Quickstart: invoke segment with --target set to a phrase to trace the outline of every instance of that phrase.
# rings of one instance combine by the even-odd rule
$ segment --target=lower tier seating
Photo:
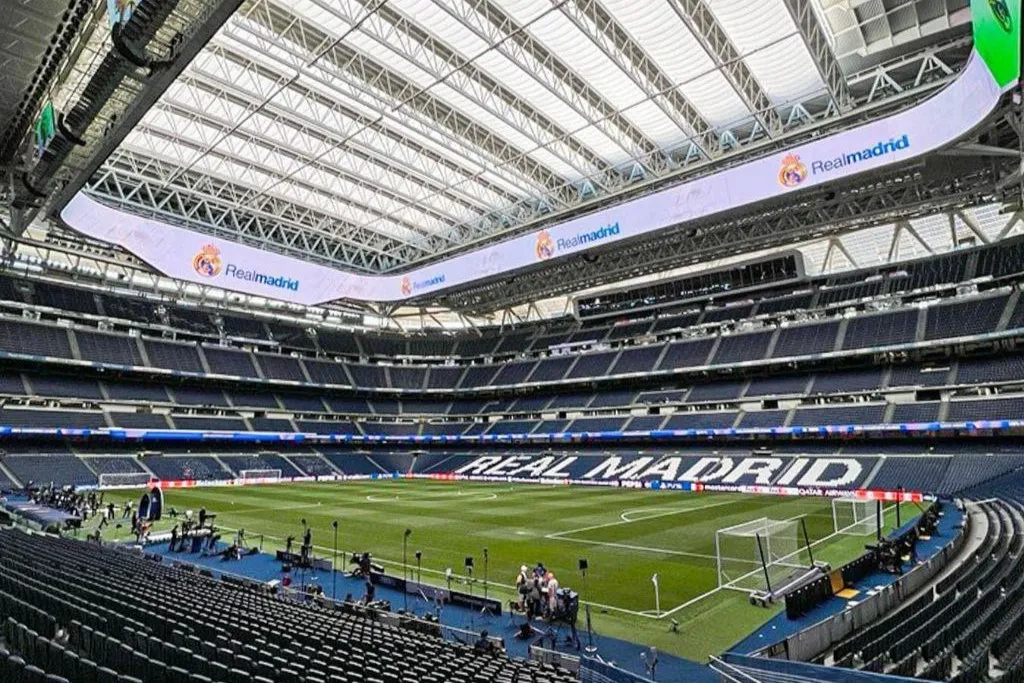
[[[548,665],[518,660],[381,623],[349,607],[339,609],[281,599],[258,587],[217,580],[169,566],[137,554],[76,541],[0,530],[0,617],[9,651],[0,653],[0,667],[11,667],[12,652],[18,659],[14,667],[41,666],[56,679],[35,673],[1,678],[5,681],[135,683],[279,682],[448,683],[561,683],[576,680],[569,672]],[[58,639],[58,629],[68,632],[66,644]]]

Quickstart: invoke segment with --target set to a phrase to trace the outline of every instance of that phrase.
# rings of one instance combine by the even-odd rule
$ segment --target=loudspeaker
[[[580,571],[584,571],[588,569],[588,560],[584,558],[578,559],[578,568]]]
[[[471,556],[467,556],[465,559],[465,565],[464,563],[465,568],[470,569],[474,567],[474,558]]]

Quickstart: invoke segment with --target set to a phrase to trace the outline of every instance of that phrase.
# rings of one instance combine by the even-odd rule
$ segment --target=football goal
[[[146,487],[150,482],[154,480],[153,476],[146,472],[135,472],[131,473],[103,473],[98,475],[98,486],[105,489],[116,488],[139,488]]]
[[[884,530],[885,520],[885,513],[883,504],[879,501],[868,501],[840,498],[832,499],[832,510],[834,530],[836,534],[867,537],[875,537],[879,530]]]
[[[715,548],[719,588],[748,592],[769,590],[774,586],[786,583],[789,578],[810,568],[812,563],[801,519],[783,520],[761,518],[715,531]]]
[[[239,476],[243,484],[252,484],[275,483],[282,481],[282,470],[278,469],[251,469],[239,471]]]

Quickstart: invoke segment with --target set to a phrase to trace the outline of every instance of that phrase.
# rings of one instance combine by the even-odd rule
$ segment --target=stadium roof
[[[633,182],[654,180],[780,136],[804,123],[847,112],[856,102],[850,91],[850,74],[969,23],[967,0],[249,0],[223,27],[90,181],[90,193],[120,206],[280,252],[361,272],[391,272],[511,233],[531,221],[629,190]]]

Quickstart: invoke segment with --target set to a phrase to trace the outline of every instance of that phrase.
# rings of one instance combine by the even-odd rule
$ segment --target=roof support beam
[[[317,55],[319,60],[344,73],[350,73],[359,81],[388,95],[394,101],[393,108],[409,107],[425,115],[457,137],[486,152],[501,164],[507,165],[529,178],[548,195],[558,197],[567,193],[566,180],[555,172],[525,154],[513,145],[428,92],[429,87],[423,88],[345,43],[336,41],[319,27],[300,19],[273,5],[260,0],[261,7],[247,17],[271,32],[280,40],[302,46],[311,55]]]
[[[560,11],[582,32],[642,90],[652,96],[652,101],[680,130],[684,132],[704,155],[709,158],[715,146],[715,135],[711,126],[692,103],[687,100],[678,87],[602,5],[599,0],[571,0],[559,4]]]
[[[365,272],[378,272],[404,263],[406,258],[418,255],[419,250],[341,221],[320,211],[271,195],[264,195],[252,202],[250,188],[216,179],[208,175],[190,172],[181,176],[173,187],[165,187],[161,179],[178,166],[176,162],[144,155],[123,148],[87,183],[86,190],[97,199],[130,211],[153,215],[232,240],[331,265],[342,263]]]
[[[737,94],[746,105],[765,134],[774,138],[783,131],[783,122],[740,54],[718,22],[705,0],[669,0],[670,5],[679,17],[708,53],[721,67],[722,72]]]
[[[168,137],[175,143],[196,151],[210,158],[226,162],[234,171],[227,178],[250,175],[250,171],[265,177],[274,177],[280,174],[280,168],[276,164],[257,161],[270,155],[288,160],[294,164],[306,164],[301,178],[296,175],[289,179],[288,186],[320,196],[325,203],[337,206],[341,213],[350,208],[376,218],[388,218],[389,223],[411,233],[424,234],[424,228],[412,217],[396,217],[389,213],[392,204],[404,200],[380,183],[357,175],[350,170],[324,159],[314,162],[308,162],[305,154],[291,146],[237,129],[231,136],[230,144],[211,150],[203,150],[199,141],[187,136],[185,131],[192,122],[211,130],[224,123],[205,112],[199,112],[183,104],[161,103],[161,110],[168,113],[168,120],[176,122],[169,130],[159,127],[148,121],[143,121],[138,129],[159,136]],[[334,193],[332,183],[341,179],[349,183],[353,190],[341,198]],[[445,220],[443,215],[431,215],[425,212],[422,220]],[[343,220],[357,220],[338,216]],[[421,246],[427,254],[430,249]]]
[[[528,32],[528,26],[523,26],[491,0],[435,0],[438,5],[509,59],[539,80],[545,87],[618,145],[632,158],[650,166],[659,164],[657,157],[661,154],[657,145],[594,88]]]
[[[452,199],[484,209],[496,204],[514,203],[520,198],[501,185],[492,182],[457,153],[445,154],[434,147],[425,129],[413,127],[410,119],[399,120],[376,108],[367,107],[361,102],[349,104],[344,96],[310,71],[300,80],[292,81],[280,95],[280,103],[272,102],[268,107],[279,114],[283,111],[307,124],[330,129],[333,145],[345,144],[348,149],[357,148],[374,156],[393,168],[397,165],[410,172],[421,170],[414,158],[420,155],[432,163],[421,171],[432,174],[423,181],[429,185],[432,181],[452,194]],[[208,49],[209,54],[236,64],[257,77],[276,80],[281,77],[281,67],[251,61],[247,55],[241,54],[234,40],[220,42]],[[224,79],[194,67],[188,74],[189,79],[213,79],[223,87],[231,85],[233,92],[242,93],[251,101],[254,96],[244,86],[229,84]],[[300,104],[304,109],[316,109],[319,115],[312,123],[309,115],[299,115]],[[469,186],[480,186],[477,195]],[[369,137],[370,144],[363,143]]]
[[[386,4],[372,18],[361,26],[360,31],[404,59],[415,64],[435,78],[458,90],[478,105],[515,128],[542,148],[575,168],[582,178],[607,166],[605,160],[509,88],[496,80],[474,63],[479,54],[468,59],[446,43],[426,31],[416,22]],[[326,2],[322,0],[313,0],[322,8],[349,22],[356,16],[351,7],[368,6],[372,0],[351,0]]]
[[[332,173],[406,205],[403,211],[414,211],[434,220],[449,221],[462,219],[468,211],[476,212],[482,209],[465,198],[439,192],[433,201],[424,202],[420,196],[413,196],[423,185],[437,190],[444,187],[438,182],[392,160],[376,149],[367,149],[355,141],[343,149],[312,164],[330,167]],[[235,107],[240,107],[251,101],[247,95],[215,80],[207,80],[196,73],[178,82],[175,100],[157,104],[159,110],[173,112],[219,128],[229,124],[229,118]],[[310,121],[293,110],[275,105],[265,108],[252,127],[237,131],[233,137],[252,137],[255,130],[260,137],[271,137],[275,142],[263,141],[263,145],[283,148],[300,160],[308,159],[309,153],[307,147],[333,145],[338,138],[320,122]],[[402,218],[386,213],[384,217],[397,220]],[[208,106],[202,103],[210,98]]]
[[[814,9],[812,0],[782,0],[787,8],[828,92],[831,101],[839,112],[845,112],[853,106],[853,100],[848,89],[846,79],[819,19]]]

